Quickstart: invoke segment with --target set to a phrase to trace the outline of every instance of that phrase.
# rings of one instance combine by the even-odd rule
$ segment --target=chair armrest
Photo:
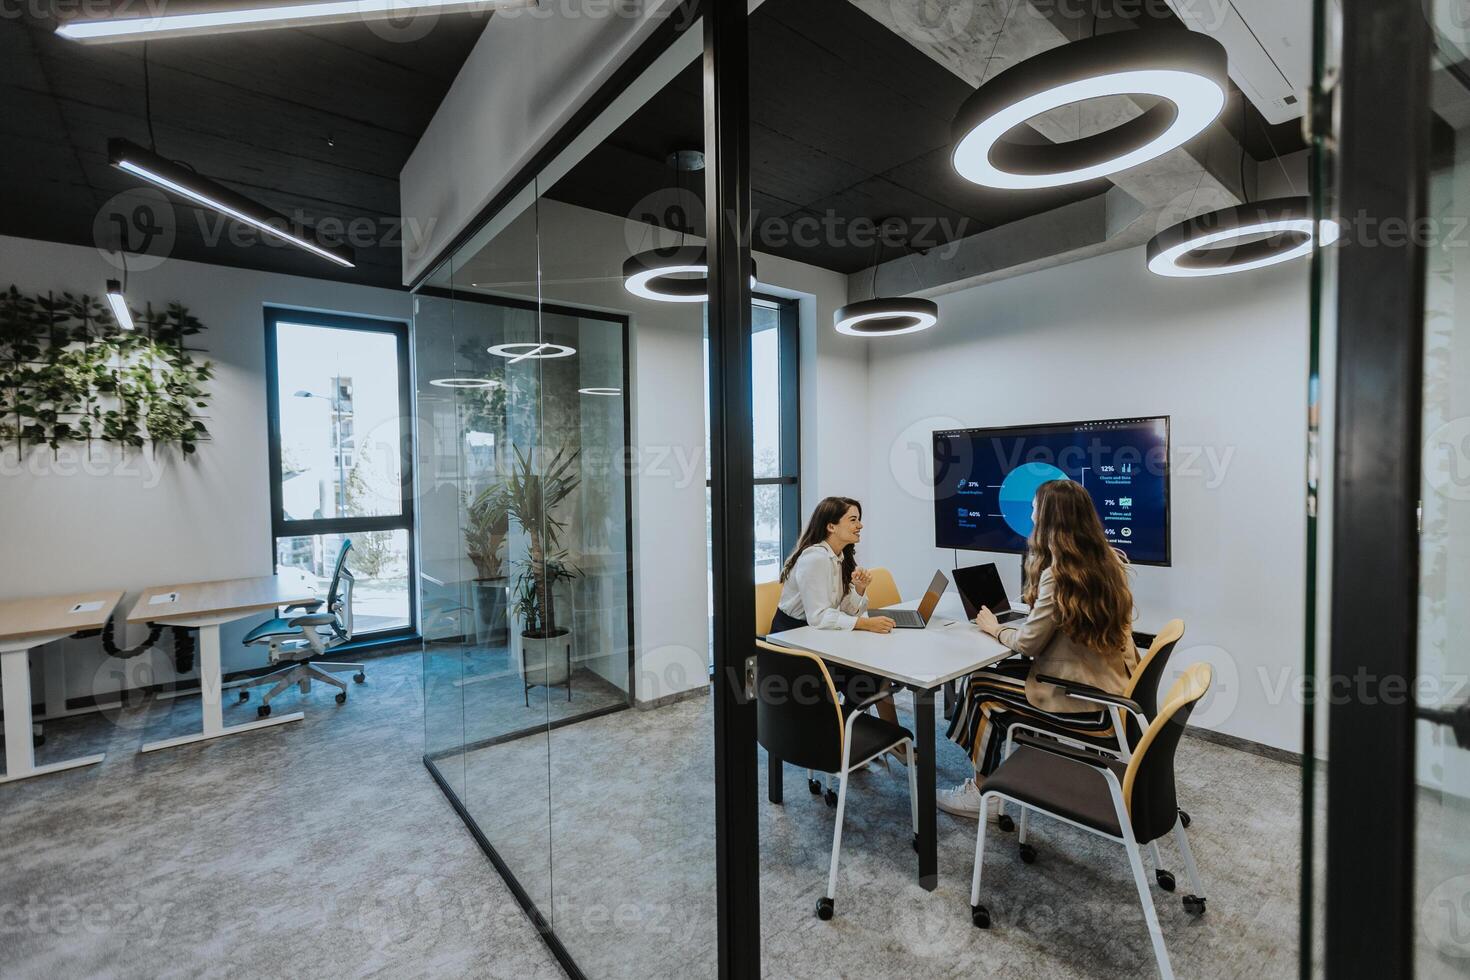
[[[893,695],[894,691],[890,681],[884,680],[878,691],[869,697],[858,702],[844,704],[844,708],[854,712],[859,712]]]
[[[314,599],[290,604],[284,607],[285,611],[289,613],[293,610],[300,609],[312,612],[321,607],[323,601],[319,599]]]
[[[1094,768],[1107,771],[1111,770],[1110,763],[1116,762],[1100,755],[1037,736],[1029,732],[1022,731],[1015,734],[1014,743],[1019,746],[1027,746],[1088,765]]]
[[[1140,717],[1144,716],[1142,708],[1133,700],[1108,692],[1093,686],[1048,675],[1038,675],[1037,681],[1060,687],[1066,695],[1106,706],[1120,707]]]
[[[289,620],[289,625],[298,627],[330,625],[336,622],[336,617],[326,613],[315,613],[296,617]]]

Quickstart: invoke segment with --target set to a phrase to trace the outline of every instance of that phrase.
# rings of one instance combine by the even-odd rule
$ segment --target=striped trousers
[[[1007,731],[1012,724],[1041,721],[1043,727],[1062,730],[1082,736],[1109,736],[1112,732],[1111,719],[1105,711],[1073,713],[1054,713],[1045,711],[1030,704],[1025,695],[1025,681],[1031,665],[1030,660],[1012,659],[976,672],[967,678],[961,702],[956,709],[946,736],[967,751],[977,772],[986,776],[1000,764]]]

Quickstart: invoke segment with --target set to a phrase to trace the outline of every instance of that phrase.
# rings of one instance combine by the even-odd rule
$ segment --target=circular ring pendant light
[[[843,306],[834,313],[835,328],[839,333],[860,337],[893,336],[918,332],[934,326],[938,323],[938,306],[933,301],[915,298],[876,298]]]
[[[1223,47],[1210,36],[1187,30],[1139,29],[1110,33],[1064,45],[1021,62],[982,84],[955,116],[953,166],[962,177],[979,185],[1007,189],[1049,188],[1088,181],[1126,170],[1173,150],[1206,129],[1226,104],[1228,58]],[[1006,140],[1007,134],[1038,114],[1091,99],[1123,95],[1157,96],[1160,102],[1130,121],[1094,135],[1062,143],[1023,143]]]
[[[1308,255],[1319,238],[1322,246],[1332,245],[1340,237],[1341,228],[1335,221],[1322,220],[1314,235],[1314,222],[1308,197],[1288,197],[1252,202],[1190,218],[1161,232],[1148,243],[1146,254],[1149,271],[1161,276],[1181,278],[1218,276],[1248,271],[1286,262]]]
[[[455,389],[482,389],[498,387],[500,382],[490,379],[463,377],[431,379],[429,385],[437,387]]]
[[[624,287],[634,295],[645,299],[662,302],[699,303],[707,301],[709,292],[709,277],[707,251],[704,246],[687,245],[653,249],[633,255],[623,265]],[[757,282],[753,260],[750,287],[756,289]]]
[[[511,364],[525,360],[554,359],[571,356],[577,352],[573,347],[549,342],[521,342],[495,345],[487,348],[487,353],[509,359]]]
[[[586,387],[579,389],[579,394],[590,396],[617,397],[622,394],[621,389],[612,387]]]

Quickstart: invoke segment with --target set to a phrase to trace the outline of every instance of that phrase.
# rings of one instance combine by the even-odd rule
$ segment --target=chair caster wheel
[[[1006,814],[1002,813],[998,819],[998,827],[1001,831],[1009,833],[1014,831],[1015,825],[1013,818]]]
[[[1187,830],[1190,826],[1192,821],[1188,812],[1181,809],[1178,812],[1179,819],[1182,826]]]
[[[344,704],[347,700],[347,695],[345,691],[336,694],[335,699],[338,704]]]
[[[830,789],[826,789],[824,796],[824,800],[829,807],[835,807],[837,804],[837,793]]]
[[[271,713],[271,706],[268,704],[264,704],[257,707],[257,715],[262,718],[268,717]]]
[[[1185,895],[1182,900],[1183,907],[1186,912],[1193,915],[1199,916],[1203,915],[1206,909],[1206,898],[1192,895]]]
[[[822,795],[823,789],[820,781],[815,779],[808,779],[808,786],[809,790],[812,795]]]
[[[821,897],[816,904],[816,915],[820,920],[827,921],[833,917],[834,911],[834,903],[833,899],[826,897]]]
[[[354,682],[358,684],[363,684],[366,680],[366,676],[364,672],[357,672],[353,677]]]
[[[1035,863],[1037,857],[1037,853],[1034,847],[1029,844],[1021,844],[1019,847],[1019,852],[1021,859],[1024,863],[1029,865]]]
[[[1163,890],[1170,892],[1175,891],[1176,885],[1176,880],[1172,873],[1166,870],[1160,869],[1156,871],[1156,878],[1159,885]]]
[[[972,906],[971,915],[973,925],[978,928],[988,929],[991,924],[990,915],[987,908],[983,906]]]
[[[250,695],[248,690],[241,690],[238,695],[238,703],[246,703],[249,699]]]

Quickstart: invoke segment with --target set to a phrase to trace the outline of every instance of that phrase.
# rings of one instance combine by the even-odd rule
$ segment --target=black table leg
[[[919,756],[917,779],[919,837],[918,842],[919,864],[919,882],[922,888],[932,891],[937,887],[936,769],[935,762],[935,690],[914,690],[916,739]]]
[[[771,803],[778,804],[783,804],[783,775],[784,765],[781,760],[773,756],[768,755],[768,798]]]

